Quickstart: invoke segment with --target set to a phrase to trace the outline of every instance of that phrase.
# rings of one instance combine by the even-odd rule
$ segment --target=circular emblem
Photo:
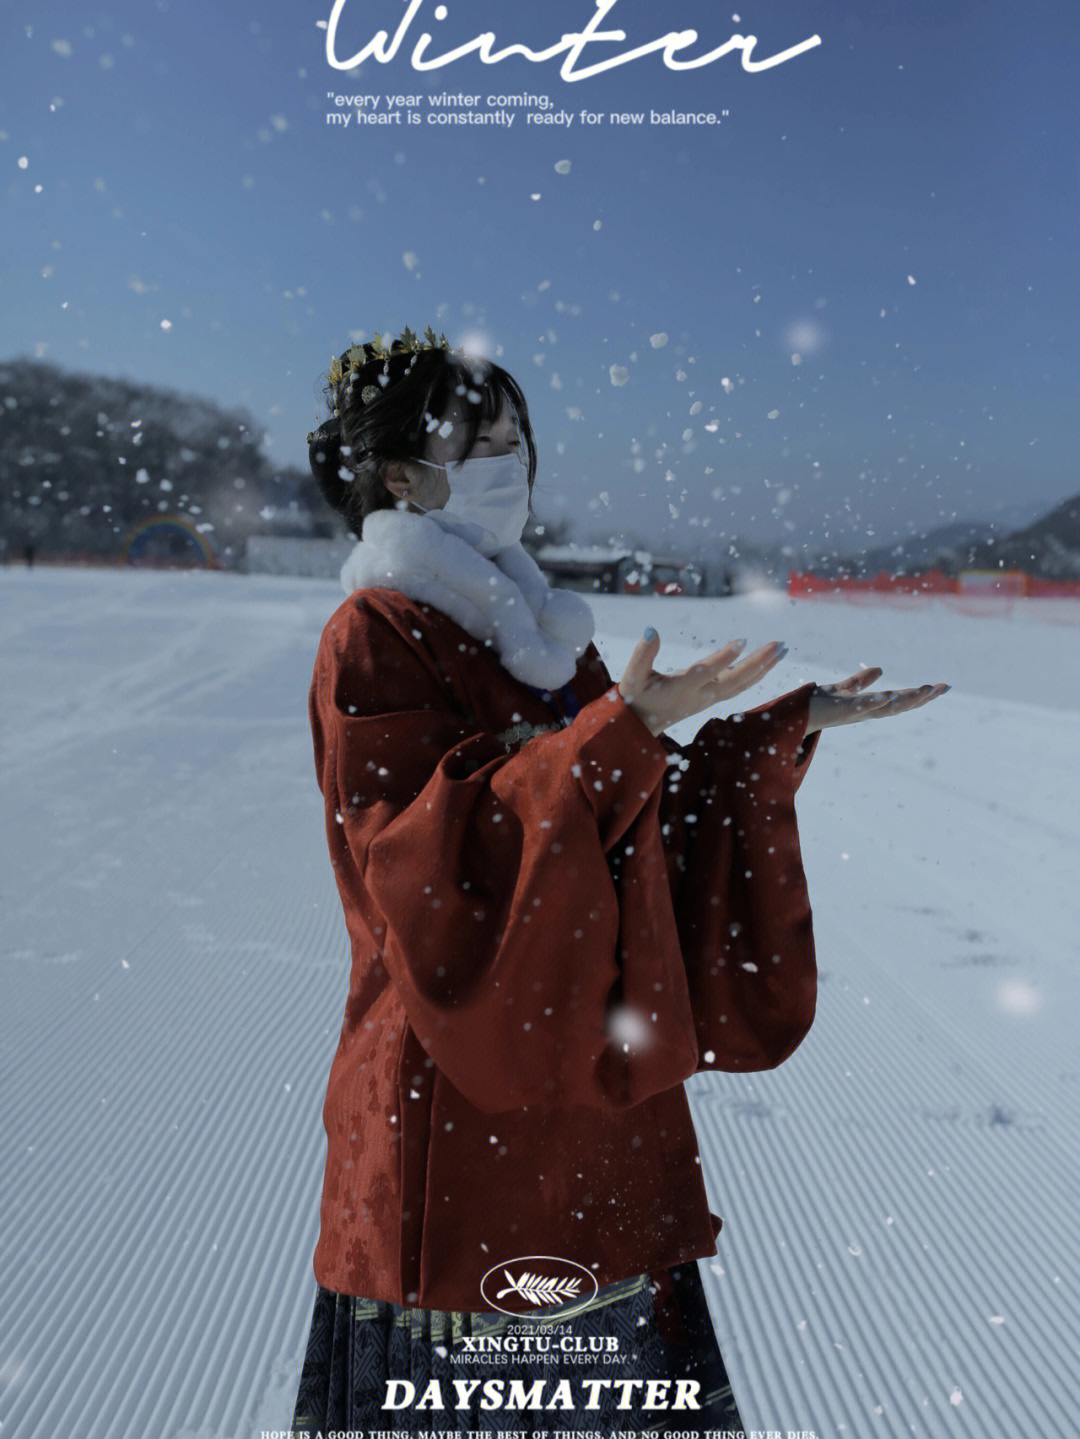
[[[579,1312],[595,1297],[599,1287],[595,1276],[581,1264],[558,1256],[533,1256],[516,1257],[494,1264],[483,1276],[480,1287],[485,1302],[501,1312],[516,1318],[534,1317],[527,1310],[507,1308],[505,1301],[512,1296],[522,1299],[538,1311],[535,1317],[539,1320],[563,1319]]]

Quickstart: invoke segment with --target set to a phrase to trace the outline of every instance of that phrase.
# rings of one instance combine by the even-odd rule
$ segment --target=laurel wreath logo
[[[503,1273],[508,1282],[507,1286],[497,1292],[496,1300],[509,1293],[516,1293],[527,1299],[536,1306],[547,1305],[557,1302],[561,1298],[572,1298],[577,1296],[582,1281],[577,1277],[553,1278],[525,1272],[516,1280],[511,1274],[509,1270],[504,1268]]]

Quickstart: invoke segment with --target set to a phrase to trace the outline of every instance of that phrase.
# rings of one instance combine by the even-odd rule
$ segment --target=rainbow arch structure
[[[120,550],[122,562],[126,564],[138,564],[140,549],[151,550],[153,539],[182,534],[185,540],[193,544],[206,567],[216,569],[221,568],[219,560],[205,537],[185,515],[163,513],[147,516],[131,527],[123,538]]]

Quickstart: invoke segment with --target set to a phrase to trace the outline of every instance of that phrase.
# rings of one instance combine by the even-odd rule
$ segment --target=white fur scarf
[[[377,510],[364,519],[361,537],[341,569],[341,581],[347,596],[362,587],[389,588],[441,610],[479,640],[491,640],[505,668],[523,683],[554,691],[568,683],[594,634],[594,617],[587,601],[579,592],[552,587],[542,570],[519,542],[487,558],[474,544],[480,527],[437,510],[419,514],[401,510]]]

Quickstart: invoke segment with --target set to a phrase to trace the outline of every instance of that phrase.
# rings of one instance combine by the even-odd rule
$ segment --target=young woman
[[[686,747],[664,729],[756,684],[783,656],[779,641],[739,658],[739,640],[670,675],[653,669],[660,638],[649,629],[616,685],[592,641],[593,616],[581,594],[552,587],[521,544],[538,459],[525,398],[513,377],[492,362],[453,350],[430,330],[350,349],[330,368],[328,420],[309,439],[312,470],[325,497],[360,539],[341,572],[346,598],[327,621],[315,661],[309,712],[329,846],[351,946],[350,989],[323,1110],[327,1150],[315,1268],[317,1294],[292,1431],[345,1430],[722,1430],[742,1427],[705,1303],[696,1260],[715,1254],[721,1218],[710,1214],[683,1080],[699,1070],[754,1071],[782,1064],[811,1028],[816,1000],[815,951],[793,801],[824,727],[904,712],[948,687],[860,694],[882,671],[868,668],[837,685],[806,684],[758,708],[706,722]]]

